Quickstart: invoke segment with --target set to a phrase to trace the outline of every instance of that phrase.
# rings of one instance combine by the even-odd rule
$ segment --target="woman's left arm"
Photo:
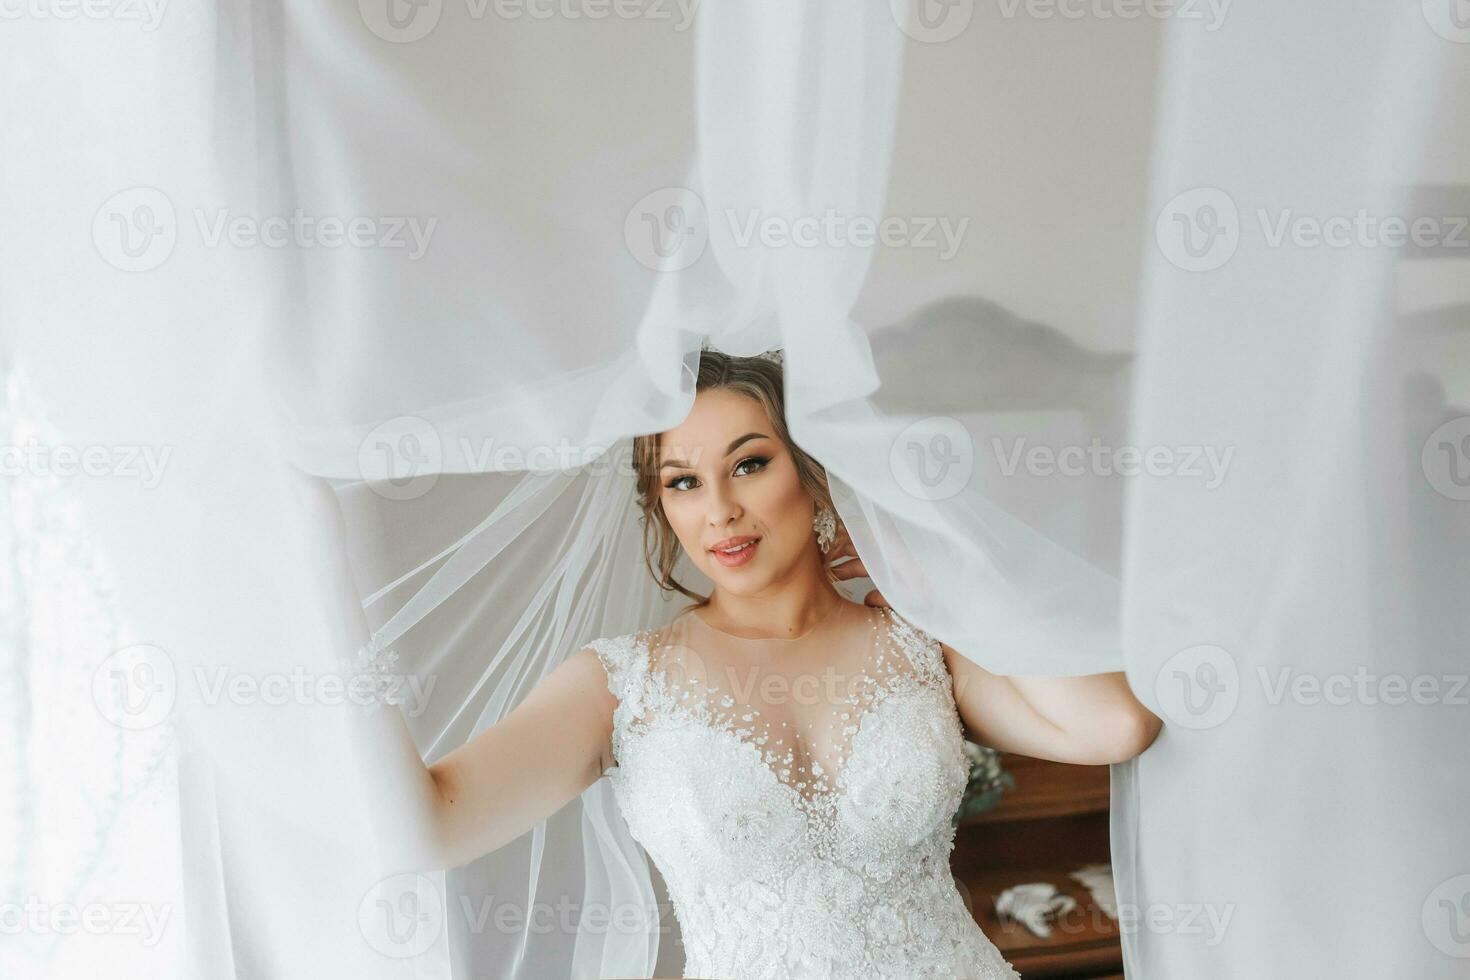
[[[1163,722],[1136,699],[1122,671],[1075,676],[1002,676],[984,669],[947,645],[940,644],[953,681],[954,697],[961,719],[973,741],[1000,750],[1064,763],[1098,765],[1122,762],[1141,754],[1157,737]]]
[[[991,748],[1064,763],[1100,765],[1125,761],[1142,753],[1155,740],[1163,722],[1136,699],[1122,671],[1076,676],[1005,676],[991,673],[941,642],[945,660],[953,680],[954,698],[962,721],[973,741]],[[840,523],[832,548],[824,558],[835,581],[848,580],[869,575],[844,525]],[[888,606],[881,592],[873,588],[863,599],[868,606]]]

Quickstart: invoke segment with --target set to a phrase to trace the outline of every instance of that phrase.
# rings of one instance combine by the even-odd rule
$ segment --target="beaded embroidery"
[[[607,670],[609,687],[618,699],[612,735],[616,765],[607,771],[624,817],[665,878],[684,939],[687,976],[794,977],[1017,977],[970,916],[948,870],[954,832],[950,820],[964,790],[969,769],[949,675],[938,642],[888,609],[870,613],[873,645],[862,667],[809,703],[806,725],[791,723],[801,712],[761,712],[758,702],[774,706],[773,690],[795,699],[795,687],[770,684],[785,675],[752,662],[734,669],[681,643],[673,626],[594,641],[591,645]]]

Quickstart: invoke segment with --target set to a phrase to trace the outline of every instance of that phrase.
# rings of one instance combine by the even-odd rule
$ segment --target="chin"
[[[749,570],[754,574],[731,574],[725,569],[717,567],[705,574],[725,593],[738,596],[758,594],[769,582],[771,577],[753,569]]]

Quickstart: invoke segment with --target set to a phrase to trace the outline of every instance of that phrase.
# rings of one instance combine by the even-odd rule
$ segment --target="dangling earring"
[[[827,553],[835,539],[836,529],[836,519],[833,510],[821,504],[813,517],[813,529],[816,533],[819,547],[823,554]]]

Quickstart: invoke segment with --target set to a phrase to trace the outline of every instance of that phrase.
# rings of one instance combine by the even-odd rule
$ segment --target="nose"
[[[743,510],[726,487],[716,485],[709,497],[709,507],[707,519],[710,526],[717,529],[725,527],[740,517]]]

